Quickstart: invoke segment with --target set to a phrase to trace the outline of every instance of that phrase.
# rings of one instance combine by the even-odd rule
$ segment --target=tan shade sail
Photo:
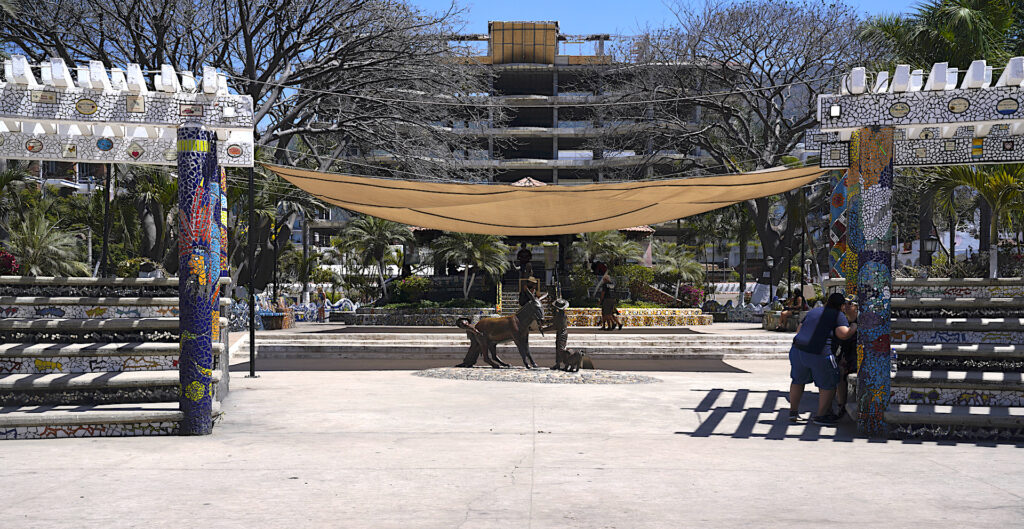
[[[554,185],[527,187],[382,179],[311,171],[291,167],[265,165],[271,170],[295,185],[328,203],[350,210],[411,225],[447,231],[504,235],[557,235],[619,229],[668,221],[697,214],[747,200],[781,193],[809,184],[826,171],[816,166],[791,169],[779,168],[741,174],[646,181],[566,186]]]

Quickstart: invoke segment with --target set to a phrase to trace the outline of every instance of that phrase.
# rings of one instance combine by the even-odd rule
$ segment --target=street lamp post
[[[772,281],[774,266],[774,260],[773,256],[769,255],[766,259],[766,264],[768,268],[769,286],[769,298],[768,300],[769,304],[773,301],[775,293],[775,287],[773,279]]]

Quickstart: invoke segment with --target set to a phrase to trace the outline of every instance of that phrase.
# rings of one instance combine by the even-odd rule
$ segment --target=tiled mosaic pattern
[[[156,355],[135,355],[133,356],[49,356],[41,358],[37,357],[0,357],[0,374],[31,374],[109,372],[164,370],[177,369],[178,363],[178,356]]]
[[[36,319],[85,318],[137,318],[160,317],[178,317],[179,308],[175,306],[114,306],[106,305],[102,306],[80,305],[1,305],[0,310],[0,319],[7,318],[31,318]]]
[[[818,101],[821,130],[827,132],[857,129],[870,126],[905,127],[945,124],[956,125],[981,121],[990,122],[1012,122],[1024,118],[1020,105],[1024,98],[1024,92],[1018,85],[977,89],[967,89],[903,92],[854,95],[820,95]],[[833,116],[833,109],[837,105],[839,116]]]
[[[1024,331],[974,331],[946,330],[938,328],[936,329],[923,329],[919,330],[897,329],[892,331],[891,336],[893,342],[902,343],[947,344],[1024,344]]]
[[[0,157],[7,159],[58,161],[65,162],[112,163],[124,163],[172,166],[176,165],[176,141],[173,129],[164,129],[167,136],[154,138],[142,137],[91,136],[0,132]],[[247,134],[232,134],[229,140],[218,144],[218,158],[224,166],[239,167],[249,167],[253,165],[253,139]]]
[[[44,391],[0,390],[0,405],[5,406],[81,405],[115,404],[126,403],[171,402],[177,400],[180,393],[179,386],[175,385],[158,386],[86,388],[80,389],[49,389]]]
[[[830,203],[830,227],[829,234],[830,240],[829,267],[829,276],[834,278],[843,277],[842,266],[843,260],[847,251],[847,226],[848,222],[847,209],[847,187],[846,183],[847,177],[846,171],[835,171],[833,175]]]
[[[5,61],[5,70],[12,71],[20,68],[26,82],[19,82],[18,73],[0,86],[0,117],[36,121],[56,121],[72,123],[181,126],[187,123],[196,123],[214,130],[242,129],[251,130],[254,125],[253,105],[250,96],[228,94],[225,85],[214,93],[195,93],[181,90],[166,92],[155,86],[145,91],[130,89],[128,81],[114,71],[114,78],[96,61],[91,61],[90,84],[105,83],[105,87],[85,86],[81,79],[67,87],[56,87],[43,76],[40,83],[26,77],[31,74],[25,58],[16,55]],[[47,65],[51,69],[64,67],[63,61],[56,60]],[[165,66],[162,74],[174,77],[180,74]],[[129,65],[129,78],[133,70],[138,70],[138,65]],[[183,79],[167,79],[168,84],[187,80]],[[138,76],[134,80],[145,83],[144,77]]]
[[[856,280],[857,296],[860,307],[858,338],[859,374],[858,400],[859,406],[858,427],[868,436],[887,436],[884,412],[888,406],[890,393],[890,301],[891,271],[889,267],[890,260],[893,172],[892,154],[893,131],[890,127],[876,130],[865,128],[856,132],[857,150],[848,173],[851,180],[856,180],[859,185],[859,201],[853,206],[856,213],[851,220],[851,228],[848,238],[850,248],[858,254],[858,269]]]
[[[1001,298],[1024,297],[1024,283],[1020,284],[990,285],[973,285],[963,282],[957,284],[909,285],[896,280],[892,289],[892,295],[896,297],[913,298],[927,297],[932,298]]]
[[[166,435],[174,435],[178,433],[178,422],[154,422],[152,423],[121,423],[86,425],[25,426],[10,428],[0,428],[0,439],[8,440],[21,439],[41,439],[95,437],[120,437]]]
[[[196,127],[178,128],[179,235],[179,277],[181,353],[180,359],[181,409],[185,416],[181,426],[181,433],[187,435],[209,434],[211,430],[213,352],[211,346],[214,333],[211,323],[214,316],[211,303],[220,274],[212,275],[211,255],[215,255],[218,267],[220,258],[219,251],[212,253],[212,181],[219,178],[213,146],[216,140],[213,132]]]
[[[619,319],[624,326],[633,327],[668,326],[688,326],[709,325],[713,323],[713,315],[703,315],[699,309],[644,309],[620,308]],[[595,327],[600,325],[601,315],[601,309],[595,308],[570,308],[566,311],[570,327]]]
[[[1024,406],[1024,390],[1019,391],[971,389],[935,388],[905,387],[894,386],[892,390],[892,401],[904,404],[945,405],[960,406]]]
[[[35,79],[34,70],[23,56],[16,55],[5,61],[5,83],[0,83],[0,118],[5,118],[0,131],[0,157],[11,159],[132,163],[166,165],[176,165],[176,128],[189,123],[202,125],[221,134],[225,140],[221,147],[222,163],[231,166],[252,166],[254,149],[253,131],[254,119],[251,96],[228,94],[225,78],[212,69],[205,70],[200,91],[191,72],[178,73],[166,64],[155,78],[152,92],[138,65],[129,65],[127,73],[117,68],[108,72],[99,61],[92,61],[87,69],[79,70],[77,82],[59,58],[40,65],[41,83]]]

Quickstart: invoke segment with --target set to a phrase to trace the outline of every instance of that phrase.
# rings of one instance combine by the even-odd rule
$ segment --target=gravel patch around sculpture
[[[453,368],[435,368],[414,372],[413,375],[423,377],[456,380],[489,381],[527,383],[564,384],[643,384],[660,382],[661,380],[653,377],[625,372],[602,370],[585,370],[569,373],[544,367],[533,369],[518,367],[496,369],[489,367]]]

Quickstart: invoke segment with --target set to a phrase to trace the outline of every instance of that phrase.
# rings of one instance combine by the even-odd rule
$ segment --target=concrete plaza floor
[[[781,360],[732,361],[717,372],[644,373],[661,379],[661,383],[637,385],[556,385],[446,380],[418,377],[407,371],[333,372],[273,371],[250,380],[235,372],[223,419],[207,437],[36,440],[0,442],[0,474],[5,484],[0,516],[1,527],[236,527],[501,528],[776,527],[1011,527],[1024,525],[1024,449],[1012,444],[872,442],[854,437],[850,423],[837,430],[809,425],[789,425],[785,418],[788,363]],[[809,391],[803,408],[810,411],[816,394]]]

